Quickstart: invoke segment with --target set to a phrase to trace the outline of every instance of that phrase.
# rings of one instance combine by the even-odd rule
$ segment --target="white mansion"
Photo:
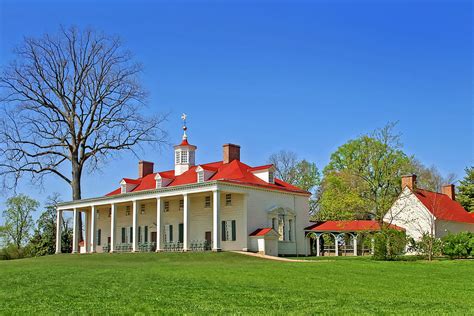
[[[155,172],[153,163],[140,161],[138,165],[138,177],[134,179],[123,178],[118,189],[104,196],[62,203],[57,208],[57,237],[56,252],[61,253],[61,242],[62,212],[70,210],[73,214],[73,253],[81,252],[85,253],[129,251],[157,251],[228,250],[251,251],[274,255],[305,254],[309,251],[309,240],[305,238],[304,229],[309,223],[309,193],[275,178],[273,165],[250,167],[240,161],[240,147],[232,144],[223,145],[223,161],[201,164],[195,164],[197,146],[189,145],[185,130],[181,144],[174,147],[175,170]],[[80,242],[78,217],[85,213],[84,219],[85,235]]]

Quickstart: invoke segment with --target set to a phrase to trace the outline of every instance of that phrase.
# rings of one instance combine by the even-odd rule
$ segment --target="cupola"
[[[189,170],[190,167],[195,165],[195,152],[197,148],[196,146],[189,144],[186,133],[187,129],[186,122],[187,115],[183,113],[181,117],[183,121],[183,133],[182,142],[178,145],[174,146],[175,160],[175,176],[180,175]]]

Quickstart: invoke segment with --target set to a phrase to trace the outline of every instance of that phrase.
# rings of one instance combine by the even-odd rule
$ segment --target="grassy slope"
[[[229,253],[163,253],[159,254],[130,254],[62,255],[12,261],[0,261],[0,314],[11,313],[33,313],[98,312],[125,313],[140,312],[149,313],[164,312],[171,313],[242,312],[246,313],[291,312],[303,313],[316,312],[341,313],[474,313],[474,281],[474,261],[406,262],[378,262],[366,259],[358,259],[295,263],[271,261]]]

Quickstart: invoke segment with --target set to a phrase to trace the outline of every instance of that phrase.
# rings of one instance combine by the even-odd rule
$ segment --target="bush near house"
[[[392,229],[384,229],[374,235],[374,251],[373,258],[379,260],[393,260],[404,253],[407,242],[405,232]]]
[[[474,234],[469,232],[461,232],[457,234],[449,234],[443,238],[442,243],[443,241],[443,254],[447,256],[452,259],[459,258],[467,258],[470,256],[474,256]]]

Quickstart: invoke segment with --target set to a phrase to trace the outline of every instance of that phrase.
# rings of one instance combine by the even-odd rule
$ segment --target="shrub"
[[[449,234],[443,238],[443,254],[447,256],[452,259],[457,258],[466,258],[470,256],[474,255],[474,234],[469,232],[461,232],[457,234]]]
[[[407,241],[405,233],[397,230],[391,229],[387,229],[381,231],[374,235],[374,251],[373,258],[379,260],[394,260],[405,251]]]
[[[408,250],[415,253],[424,258],[428,258],[430,261],[434,257],[443,255],[442,254],[443,243],[442,240],[431,235],[425,232],[419,240],[415,240],[412,238],[409,239],[409,243]]]

